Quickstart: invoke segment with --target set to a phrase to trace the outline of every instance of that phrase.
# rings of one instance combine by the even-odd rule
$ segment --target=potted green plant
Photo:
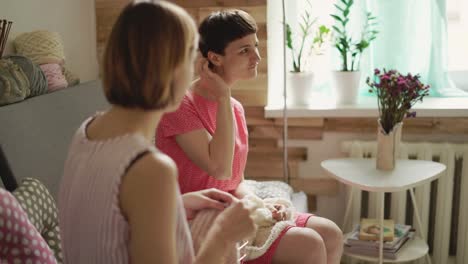
[[[314,80],[314,73],[308,69],[307,70],[306,63],[307,59],[310,59],[312,53],[319,54],[330,31],[327,27],[323,25],[315,29],[314,25],[317,19],[312,17],[309,11],[305,10],[298,25],[299,31],[298,35],[294,34],[293,30],[289,24],[286,24],[286,47],[290,50],[292,59],[292,67],[287,75],[288,99],[288,103],[295,105],[307,105],[311,97]]]
[[[360,72],[360,62],[363,52],[369,47],[371,42],[376,38],[378,32],[375,28],[377,23],[376,18],[369,12],[367,12],[359,41],[352,38],[347,27],[350,19],[350,14],[351,8],[354,4],[354,0],[340,0],[340,4],[335,4],[338,13],[331,15],[335,21],[335,25],[332,27],[334,34],[333,46],[337,49],[341,62],[339,70],[332,73],[332,80],[335,90],[338,104],[355,104],[357,100],[361,73]]]

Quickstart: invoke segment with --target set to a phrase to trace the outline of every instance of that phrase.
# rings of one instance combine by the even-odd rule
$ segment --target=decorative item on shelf
[[[359,41],[355,41],[347,29],[347,25],[350,19],[350,12],[354,2],[354,0],[341,0],[341,5],[335,4],[338,14],[331,14],[336,23],[333,27],[334,35],[333,45],[338,50],[341,61],[340,70],[332,72],[332,84],[335,91],[337,104],[356,104],[358,95],[360,79],[361,74],[360,69],[360,61],[364,50],[368,48],[370,44],[376,37],[378,33],[378,31],[374,29],[377,24],[376,19],[370,12],[366,13],[365,21],[361,35],[361,39]]]
[[[381,231],[380,220],[375,218],[362,218],[360,222],[359,237],[360,240],[371,240],[378,241]],[[383,241],[392,241],[394,238],[394,220],[390,219],[383,220]]]
[[[286,46],[291,51],[292,59],[292,70],[288,72],[287,76],[289,100],[289,103],[293,105],[307,105],[309,102],[312,96],[314,80],[314,73],[306,68],[306,61],[308,57],[310,59],[311,53],[319,53],[330,31],[326,26],[322,25],[317,28],[314,35],[314,29],[313,27],[317,19],[312,17],[309,11],[305,10],[301,18],[301,23],[299,21],[300,35],[296,37],[290,25],[286,23]],[[307,1],[309,7],[312,5]]]
[[[0,19],[0,58],[2,57],[5,49],[6,44],[11,27],[13,22],[12,21],[8,21],[4,19]]]
[[[370,86],[369,92],[377,94],[378,110],[379,110],[376,167],[380,170],[390,170],[394,169],[397,156],[399,152],[399,146],[401,139],[401,133],[404,117],[415,117],[417,113],[409,111],[417,101],[422,101],[424,96],[428,95],[430,86],[422,83],[419,75],[411,75],[410,73],[403,75],[395,70],[384,70],[375,69],[373,82],[368,76],[366,83]]]

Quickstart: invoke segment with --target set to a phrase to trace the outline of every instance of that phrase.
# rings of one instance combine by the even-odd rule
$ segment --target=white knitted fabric
[[[58,33],[44,30],[40,30],[31,32],[24,33],[15,38],[13,42],[15,48],[17,53],[21,55],[25,56],[29,58],[35,63],[39,65],[44,64],[52,63],[56,63],[62,65],[65,59],[63,43],[61,38]]]
[[[247,195],[242,200],[246,205],[256,208],[252,216],[258,228],[254,237],[250,238],[246,250],[247,255],[245,259],[248,260],[256,259],[264,254],[272,244],[279,236],[283,229],[290,225],[295,225],[294,219],[295,209],[289,200],[278,198],[268,198],[263,200],[254,195]],[[285,220],[281,221],[277,221],[273,219],[271,211],[267,207],[267,205],[274,205],[276,204],[280,204],[285,206],[286,210]]]
[[[295,210],[290,201],[280,198],[268,198],[263,200],[254,195],[247,195],[241,200],[246,206],[254,208],[252,218],[257,226],[257,230],[253,237],[249,238],[248,243],[244,250],[247,255],[245,260],[251,260],[262,256],[279,236],[285,227],[295,224],[294,218],[295,214]],[[205,239],[208,231],[216,218],[221,211],[213,209],[206,209],[197,213],[196,217],[189,222],[195,252],[198,252]],[[274,205],[279,204],[284,205],[286,209],[285,220],[281,221],[277,221],[273,219],[271,211],[267,207],[267,205]],[[237,263],[240,255],[237,249],[233,248],[225,257],[225,263]]]

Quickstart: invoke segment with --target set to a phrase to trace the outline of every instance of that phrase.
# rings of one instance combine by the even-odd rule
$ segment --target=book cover
[[[376,250],[371,250],[359,248],[351,247],[345,247],[344,249],[345,253],[352,254],[367,256],[372,257],[377,257],[379,256],[379,252]],[[392,252],[388,252],[384,251],[383,254],[383,258],[386,259],[394,260],[397,258],[397,254]]]
[[[394,239],[391,241],[384,242],[384,249],[394,249],[399,242],[403,239],[409,235],[410,231],[414,230],[410,225],[398,224],[394,224]],[[359,240],[359,234],[360,226],[358,225],[351,233],[347,238],[346,243],[351,246],[356,246],[371,247],[378,248],[379,244],[379,241],[369,240]]]
[[[412,236],[408,235],[402,239],[392,248],[384,248],[383,251],[386,252],[395,253],[399,251],[400,249]],[[375,244],[371,246],[357,245],[349,245],[349,247],[350,247],[357,250],[376,251],[378,252],[379,248],[379,244]]]
[[[363,218],[360,223],[359,238],[361,240],[379,240],[380,236],[381,229],[380,224],[380,220],[378,219]],[[383,221],[384,241],[392,241],[394,238],[394,221],[391,219],[387,219]]]

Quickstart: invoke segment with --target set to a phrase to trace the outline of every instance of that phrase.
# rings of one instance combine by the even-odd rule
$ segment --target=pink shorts
[[[290,228],[295,227],[306,227],[307,222],[310,217],[314,215],[306,213],[298,213],[296,220],[296,226],[289,226],[284,229],[280,234],[278,237],[263,255],[255,259],[243,262],[243,264],[268,264],[272,263],[273,256],[278,246],[281,239]]]

